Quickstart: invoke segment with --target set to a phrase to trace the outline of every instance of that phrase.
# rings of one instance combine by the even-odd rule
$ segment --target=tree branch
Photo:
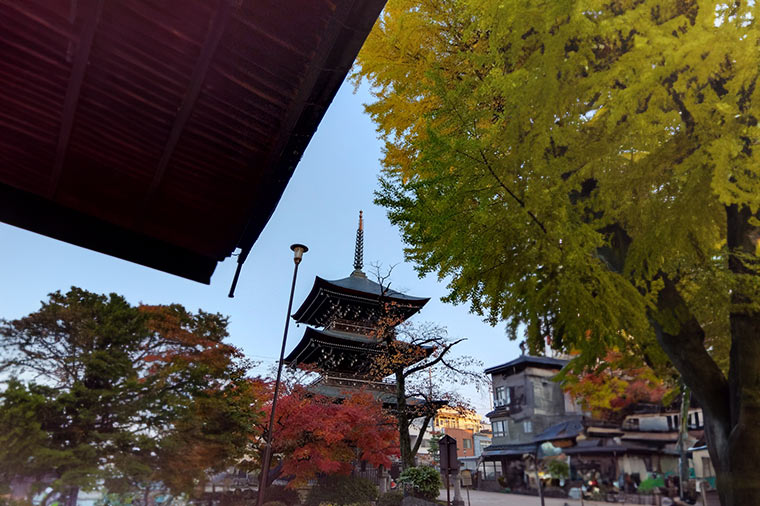
[[[415,373],[429,368],[442,361],[444,357],[450,350],[453,346],[465,340],[464,338],[457,340],[452,342],[445,346],[437,358],[433,361],[424,363],[418,366],[413,367],[403,372],[404,377],[407,377]]]
[[[677,289],[675,282],[662,272],[656,277],[664,281],[664,286],[657,295],[657,314],[650,314],[650,321],[656,333],[658,341],[708,415],[726,427],[730,427],[729,389],[727,380],[704,346],[705,334],[699,323],[687,306]],[[674,323],[679,327],[677,331],[670,330]]]
[[[415,443],[411,450],[412,456],[416,455],[420,447],[424,435],[431,420],[435,414],[426,416],[424,420],[418,436],[416,439]]]

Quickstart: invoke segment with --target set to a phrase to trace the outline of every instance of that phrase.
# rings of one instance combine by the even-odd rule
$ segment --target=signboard
[[[472,474],[470,470],[465,469],[460,473],[461,479],[461,483],[463,487],[472,487]]]
[[[551,442],[555,447],[560,448],[567,448],[575,446],[576,442],[572,439],[563,439],[561,440],[555,440]]]
[[[459,470],[459,462],[457,458],[457,443],[455,439],[445,434],[439,441],[441,471],[448,475]]]

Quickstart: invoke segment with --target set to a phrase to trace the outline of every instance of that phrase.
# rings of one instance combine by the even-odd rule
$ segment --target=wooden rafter
[[[54,198],[58,188],[61,177],[79,100],[81,88],[87,68],[91,48],[103,8],[103,0],[93,0],[87,3],[89,8],[84,11],[85,21],[74,58],[71,74],[67,88],[64,103],[54,165],[48,189],[48,198]]]
[[[133,0],[0,1],[0,53],[0,221],[208,284],[216,264],[240,247],[245,256],[268,220],[328,105],[337,92],[361,44],[383,6],[384,0],[291,0],[285,10],[279,0],[191,0],[171,1]]]
[[[173,123],[172,128],[150,185],[145,195],[140,219],[142,219],[149,203],[158,189],[164,177],[167,168],[182,133],[190,117],[201,90],[204,81],[211,64],[218,45],[224,33],[232,13],[232,0],[221,0],[198,59],[195,65],[186,94]]]
[[[347,21],[349,16],[356,7],[358,0],[344,0],[337,3],[334,14],[330,19],[305,73],[296,96],[292,100],[275,138],[275,142],[267,157],[264,167],[268,177],[283,182],[283,186],[290,178],[314,131],[305,134],[296,131],[305,110],[313,99],[316,81],[322,77],[327,67],[326,63],[342,34],[351,24]],[[233,297],[242,267],[255,241],[258,237],[258,233],[251,233],[251,229],[263,229],[261,222],[265,223],[274,211],[277,201],[267,203],[262,199],[253,203],[252,210],[248,213],[251,217],[242,232],[238,245],[240,249],[237,266],[228,296]],[[373,23],[382,7],[383,2],[371,18]],[[357,53],[364,40],[363,36],[356,46]],[[335,93],[343,76],[331,93]]]

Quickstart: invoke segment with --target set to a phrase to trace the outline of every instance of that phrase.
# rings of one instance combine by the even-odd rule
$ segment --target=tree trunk
[[[410,422],[407,410],[405,379],[402,369],[396,371],[395,376],[396,382],[397,418],[399,430],[399,438],[402,470],[414,467],[414,457],[411,447],[411,439],[409,429]]]
[[[731,486],[728,474],[728,438],[731,422],[728,381],[708,353],[704,346],[704,332],[694,316],[690,313],[686,304],[678,292],[675,283],[665,275],[661,275],[664,285],[658,294],[657,305],[658,313],[652,316],[651,321],[660,344],[703,409],[706,436],[709,454],[715,470],[722,506],[738,506],[728,499]]]
[[[68,506],[76,506],[77,504],[78,499],[79,487],[76,486],[71,488],[67,499]]]
[[[703,409],[708,450],[716,475],[719,494],[722,506],[760,506],[760,468],[757,461],[760,450],[760,313],[752,295],[758,280],[758,261],[755,250],[760,234],[760,229],[750,224],[751,210],[734,206],[727,206],[727,242],[729,253],[729,268],[735,281],[731,293],[730,325],[731,343],[729,378],[725,377],[704,348],[704,333],[678,292],[676,284],[665,275],[660,275],[665,285],[658,294],[657,313],[651,317],[660,343]]]
[[[751,293],[757,290],[758,272],[758,260],[755,254],[760,230],[749,223],[752,216],[749,207],[727,206],[727,243],[729,251],[729,268],[737,281],[732,288],[730,322],[731,341],[729,383],[731,414],[731,422],[726,449],[727,474],[724,478],[724,485],[731,496],[726,496],[725,506],[760,505],[760,468],[757,463],[760,452],[760,312]]]

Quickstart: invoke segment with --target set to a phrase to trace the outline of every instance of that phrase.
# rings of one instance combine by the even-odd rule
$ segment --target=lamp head
[[[308,252],[308,247],[302,244],[294,244],[290,247],[294,254],[294,263],[298,265],[301,261],[304,253]]]

